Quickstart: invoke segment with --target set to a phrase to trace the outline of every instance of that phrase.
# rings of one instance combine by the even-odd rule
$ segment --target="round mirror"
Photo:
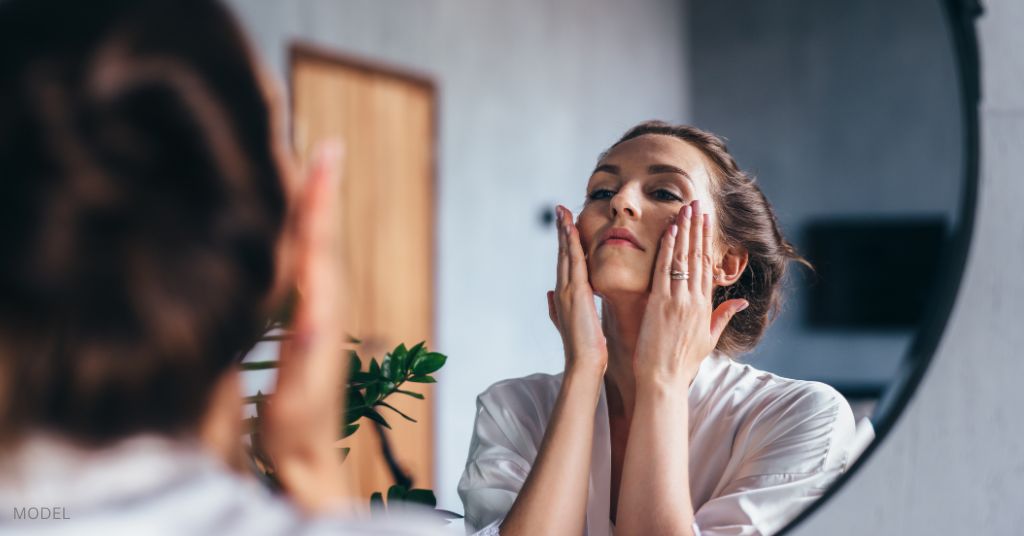
[[[850,403],[852,421],[846,469],[887,430],[911,394],[941,334],[962,269],[976,171],[972,14],[957,1],[733,0],[722,2],[398,2],[263,2],[231,1],[268,64],[287,82],[294,140],[301,155],[323,136],[342,136],[348,148],[344,191],[354,337],[362,339],[364,357],[385,355],[397,345],[423,342],[449,357],[435,384],[416,387],[427,401],[405,400],[395,406],[418,423],[387,417],[390,428],[368,426],[350,439],[349,467],[364,495],[398,484],[433,489],[441,509],[465,512],[458,491],[481,413],[495,408],[473,402],[494,383],[538,373],[557,375],[565,369],[562,340],[549,319],[546,291],[555,287],[557,202],[580,214],[598,158],[632,126],[649,118],[694,125],[725,138],[730,152],[772,203],[782,232],[815,269],[793,269],[784,282],[787,298],[779,316],[752,350],[734,360],[779,377],[827,384]],[[776,532],[803,510],[783,510],[765,531]],[[586,518],[591,535],[608,522]],[[248,386],[254,393],[266,381],[253,375]],[[510,464],[510,472],[529,473],[529,464]],[[698,524],[707,496],[693,504]],[[507,490],[494,504],[515,500],[516,492]],[[526,441],[540,443],[542,428]]]

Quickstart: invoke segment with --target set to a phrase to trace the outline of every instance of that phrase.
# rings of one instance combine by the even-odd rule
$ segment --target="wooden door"
[[[306,46],[295,46],[291,52],[292,130],[300,158],[307,159],[315,142],[329,138],[341,138],[346,148],[342,191],[345,247],[350,304],[348,332],[362,341],[358,349],[365,363],[370,356],[380,357],[402,341],[409,346],[425,340],[432,349],[434,261],[434,182],[435,90],[430,80]],[[408,389],[424,393],[426,401],[395,395],[388,401],[419,422],[411,423],[386,410],[382,411],[394,429],[385,433],[395,460],[412,479],[415,487],[433,488],[433,390],[427,384],[413,384]],[[344,467],[362,499],[374,491],[386,491],[394,480],[381,452],[381,444],[372,424],[363,418],[360,431],[345,441],[351,450]]]

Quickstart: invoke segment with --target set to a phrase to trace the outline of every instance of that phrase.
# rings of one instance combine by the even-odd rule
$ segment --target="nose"
[[[617,218],[620,214],[629,219],[637,219],[641,216],[640,203],[638,202],[637,195],[633,188],[622,187],[611,200],[610,205],[611,215],[613,219]]]

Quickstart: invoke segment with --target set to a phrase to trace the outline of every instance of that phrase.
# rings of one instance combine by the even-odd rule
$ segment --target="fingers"
[[[703,223],[704,217],[700,201],[695,199],[692,204],[692,214],[690,220],[690,228],[688,258],[687,270],[689,273],[688,287],[692,292],[701,289],[702,273],[703,235]]]
[[[572,282],[579,282],[589,284],[589,279],[586,266],[586,257],[581,244],[579,232],[575,225],[571,211],[560,205],[555,208],[558,225],[559,255],[557,289],[567,288]]]
[[[579,233],[574,222],[572,212],[563,207],[563,211],[566,221],[566,239],[568,243],[569,267],[570,282],[589,285],[589,279],[586,264],[586,258],[582,246]]]
[[[330,312],[330,302],[340,297],[324,294],[325,287],[332,287],[338,275],[335,271],[340,263],[339,239],[341,206],[338,185],[343,148],[339,141],[321,143],[315,151],[307,182],[299,216],[298,279],[302,296],[296,315],[296,329],[314,329],[319,321],[329,322],[322,316]]]
[[[557,266],[556,289],[562,289],[567,286],[569,279],[569,273],[568,242],[566,234],[565,221],[563,213],[563,207],[557,205],[556,210],[556,228],[558,237],[558,257]]]
[[[675,255],[675,246],[679,232],[679,226],[674,220],[665,231],[660,241],[652,282],[651,289],[652,294],[656,294],[671,295],[671,281],[670,275]]]
[[[676,221],[678,228],[674,249],[673,261],[671,270],[676,271],[685,272],[689,272],[687,257],[690,245],[692,205],[688,204],[682,208],[677,216]],[[672,288],[674,294],[678,294],[681,290],[687,288],[687,281],[683,280],[671,280]]]
[[[724,330],[735,315],[744,310],[749,306],[749,302],[743,299],[732,299],[724,302],[718,306],[712,314],[711,327],[711,333],[712,347],[716,346]]]
[[[710,298],[712,294],[713,267],[712,262],[713,257],[712,252],[712,240],[711,219],[709,214],[705,213],[703,217],[702,228],[702,244],[703,255],[700,261],[701,267],[701,276],[700,287],[704,295]]]

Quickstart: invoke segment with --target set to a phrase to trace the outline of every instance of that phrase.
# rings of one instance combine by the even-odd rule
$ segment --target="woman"
[[[849,404],[825,384],[780,378],[731,359],[755,347],[780,304],[782,281],[789,261],[805,262],[782,236],[771,207],[756,184],[741,171],[718,137],[692,127],[648,121],[630,130],[602,156],[588,183],[586,202],[576,223],[568,210],[559,206],[557,220],[559,248],[556,289],[548,294],[550,317],[562,336],[566,370],[556,376],[541,374],[500,382],[481,394],[467,466],[459,486],[469,527],[496,535],[589,534],[754,535],[773,533],[822,493],[828,483],[847,467],[855,429]],[[601,316],[595,309],[594,295],[601,296]]]
[[[96,3],[73,0],[10,0],[0,3],[0,244],[0,455],[0,533],[143,534],[412,534],[402,526],[341,519],[346,493],[336,448],[341,412],[343,326],[340,313],[337,185],[339,148],[323,147],[300,193],[279,119],[239,29],[224,8],[213,0],[117,0]],[[295,314],[296,341],[283,350],[275,394],[265,414],[264,442],[286,495],[277,498],[230,468],[240,450],[242,408],[237,360],[259,337],[267,318],[297,281],[302,295]]]

